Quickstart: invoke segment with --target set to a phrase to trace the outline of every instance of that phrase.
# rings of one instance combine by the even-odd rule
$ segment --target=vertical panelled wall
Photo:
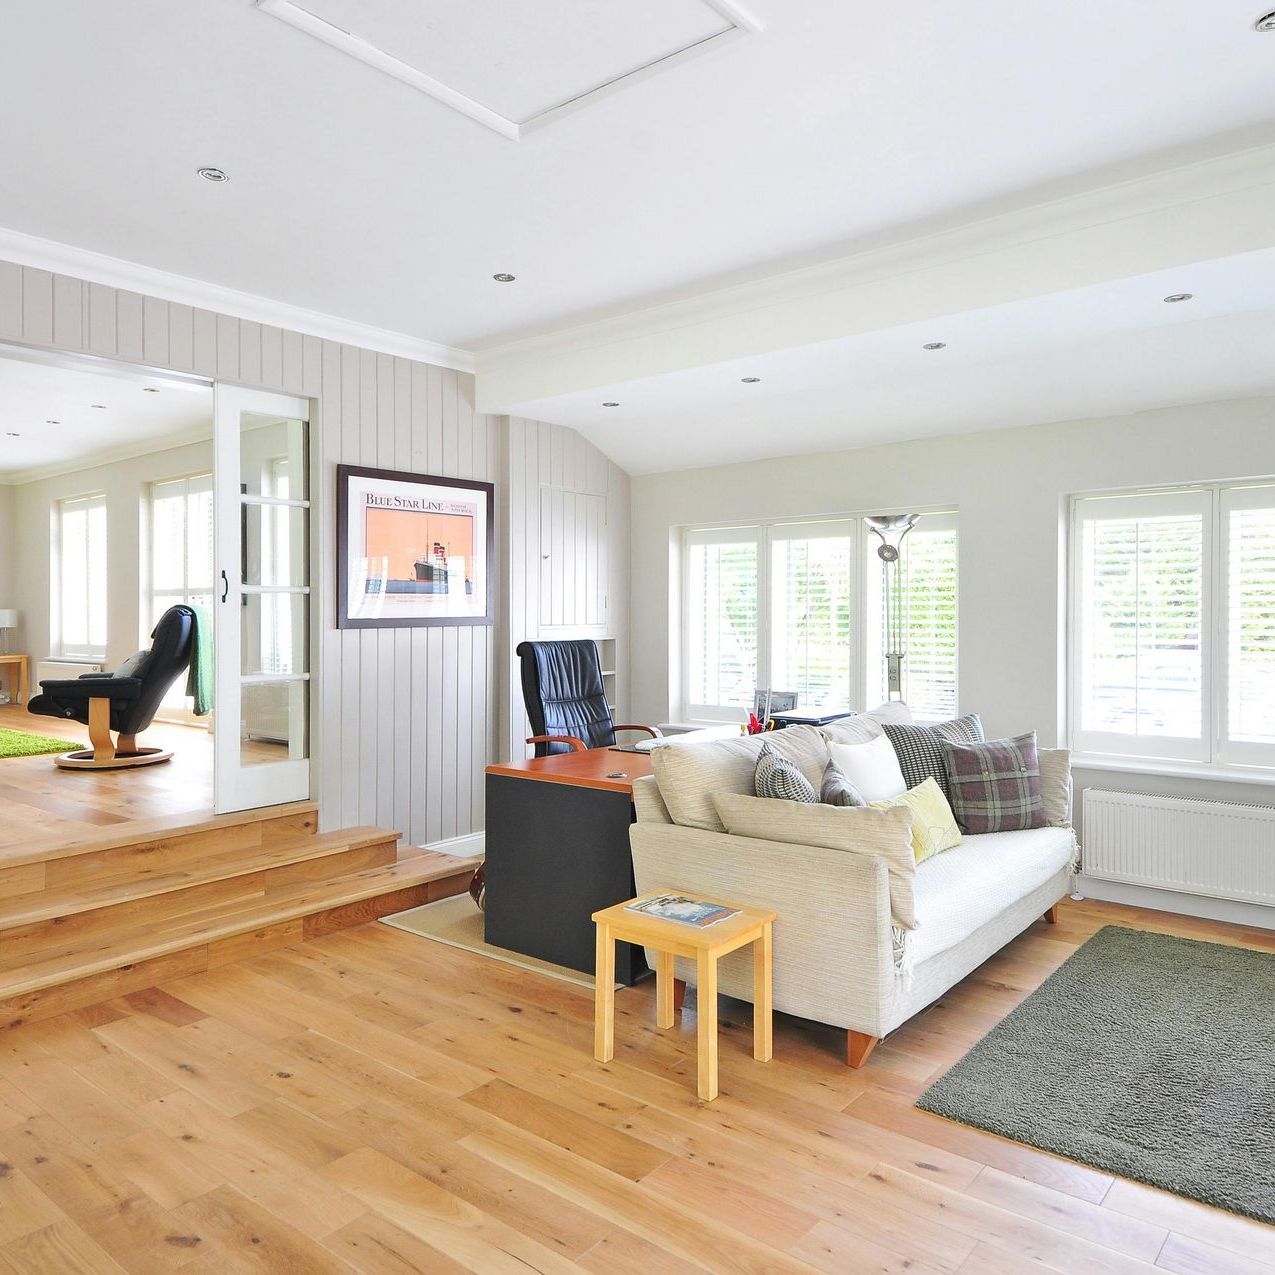
[[[321,636],[315,695],[314,745],[321,762],[317,795],[325,828],[372,822],[397,829],[414,844],[430,843],[482,829],[483,817],[482,767],[496,749],[499,676],[494,629],[487,627],[338,631],[334,622],[334,465],[343,462],[480,479],[506,486],[501,472],[503,419],[474,414],[471,376],[9,263],[0,262],[0,338],[37,346],[107,356],[313,398],[320,407],[312,438],[320,459],[321,485],[315,496],[320,561],[315,572]],[[497,562],[498,597],[505,579]]]
[[[508,565],[507,603],[502,630],[503,659],[500,750],[507,759],[528,756],[525,740],[530,731],[522,700],[516,646],[525,640],[585,637],[614,642],[617,721],[628,719],[629,476],[573,429],[511,416],[505,442],[509,480],[503,509]]]

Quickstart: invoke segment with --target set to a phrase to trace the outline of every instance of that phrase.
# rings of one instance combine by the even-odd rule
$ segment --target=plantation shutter
[[[1275,757],[1275,486],[1232,488],[1223,493],[1222,528],[1226,565],[1222,594],[1226,635],[1226,689],[1222,748],[1227,761],[1269,764]]]
[[[760,530],[756,527],[687,532],[685,548],[686,554],[685,586],[686,676],[688,707],[694,716],[732,716],[751,705],[757,680],[760,596],[759,571]]]
[[[1207,760],[1211,736],[1205,707],[1209,661],[1205,574],[1211,539],[1211,495],[1205,490],[1127,496],[1087,498],[1076,502],[1078,552],[1076,605],[1076,746],[1097,753],[1129,753]]]
[[[69,655],[87,655],[101,657],[106,654],[107,634],[106,606],[107,564],[106,548],[107,536],[105,498],[102,493],[63,501],[58,505],[59,552],[59,623],[61,653]]]
[[[924,516],[904,539],[900,578],[903,604],[904,652],[904,696],[916,719],[937,721],[955,717],[957,709],[957,534],[954,518],[949,515]]]
[[[853,528],[847,521],[775,526],[770,533],[770,684],[773,690],[797,692],[799,704],[805,709],[844,710],[852,706],[852,654]]]

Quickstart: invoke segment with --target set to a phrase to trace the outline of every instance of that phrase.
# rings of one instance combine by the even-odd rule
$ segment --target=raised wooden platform
[[[100,836],[80,836],[0,850],[0,1028],[43,1018],[414,906],[464,891],[473,867],[450,856],[412,848],[398,849],[396,831],[367,827],[318,834],[315,805],[298,803],[184,823],[180,817],[135,822]]]

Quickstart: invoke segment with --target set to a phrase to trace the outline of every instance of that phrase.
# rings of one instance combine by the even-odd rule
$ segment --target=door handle
[[[223,585],[223,591],[221,599],[222,604],[226,602],[228,597],[229,584],[227,575],[224,569],[223,569],[220,574]]]

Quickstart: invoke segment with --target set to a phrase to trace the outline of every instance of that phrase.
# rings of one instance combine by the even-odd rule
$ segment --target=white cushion
[[[864,742],[854,743],[829,742],[827,746],[831,759],[854,786],[860,791],[867,802],[889,799],[903,794],[907,789],[893,745],[883,733]]]
[[[720,832],[725,831],[711,798],[717,793],[740,793],[754,796],[754,773],[758,756],[766,745],[795,762],[818,793],[828,756],[823,737],[811,726],[797,726],[753,736],[736,736],[732,739],[695,743],[673,743],[650,752],[652,768],[671,819],[678,825]]]
[[[962,844],[919,864],[913,885],[918,928],[910,940],[913,957],[918,964],[953,947],[1018,900],[1033,892],[1070,864],[1074,850],[1070,829],[1044,828],[967,836]]]

